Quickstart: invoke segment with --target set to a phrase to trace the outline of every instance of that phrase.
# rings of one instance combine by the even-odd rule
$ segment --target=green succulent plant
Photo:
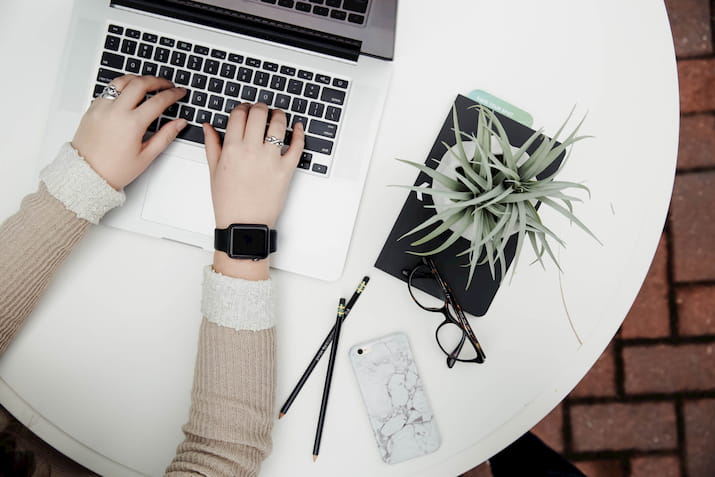
[[[572,144],[587,137],[576,135],[584,120],[559,145],[558,138],[571,118],[573,111],[552,138],[545,136],[541,130],[537,131],[517,150],[513,150],[506,132],[498,117],[489,109],[479,105],[470,106],[479,110],[476,132],[461,132],[455,107],[453,113],[455,146],[442,143],[458,164],[452,176],[420,163],[397,159],[417,168],[432,178],[432,186],[401,186],[431,196],[435,204],[425,206],[439,209],[438,200],[442,200],[441,209],[422,223],[403,235],[399,240],[437,224],[438,226],[410,244],[415,247],[433,241],[437,247],[426,252],[408,251],[415,255],[434,255],[448,248],[467,232],[471,237],[469,247],[456,255],[468,257],[469,272],[466,288],[470,286],[476,267],[487,262],[494,279],[497,261],[503,278],[506,270],[505,247],[512,236],[517,236],[514,270],[523,244],[527,237],[536,255],[536,261],[542,264],[545,253],[561,269],[549,240],[564,246],[564,242],[541,220],[536,204],[540,203],[560,213],[599,242],[597,237],[573,214],[573,202],[581,202],[580,198],[565,193],[566,189],[581,189],[590,196],[590,190],[584,184],[553,180],[569,158]],[[567,149],[569,150],[556,171],[545,176],[538,177]],[[449,230],[451,234],[439,244],[435,240]],[[474,154],[467,154],[464,143],[470,144],[474,149]],[[527,150],[533,145],[538,145],[530,155]],[[497,143],[501,152],[495,151],[493,143]]]

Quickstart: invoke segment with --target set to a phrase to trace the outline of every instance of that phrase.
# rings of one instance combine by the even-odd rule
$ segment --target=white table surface
[[[664,4],[653,0],[533,1],[451,1],[429,10],[433,2],[406,0],[400,3],[393,79],[344,274],[337,282],[322,282],[278,271],[273,274],[279,293],[277,407],[282,403],[333,322],[337,297],[350,295],[363,274],[371,275],[371,283],[344,327],[319,461],[311,462],[312,439],[320,403],[325,363],[320,364],[286,417],[274,425],[274,450],[263,466],[263,475],[387,475],[453,476],[481,463],[538,422],[567,395],[593,364],[620,326],[646,275],[664,223],[674,177],[678,131],[678,96],[675,58]],[[201,268],[211,260],[210,253],[101,226],[94,228],[61,269],[40,304],[0,362],[0,402],[40,437],[82,464],[104,475],[161,474],[182,437],[180,427],[187,417],[198,330]],[[577,117],[589,112],[582,132],[596,137],[578,143],[561,178],[586,182],[593,198],[577,207],[577,214],[601,238],[604,247],[544,209],[544,219],[566,239],[569,248],[560,251],[563,275],[554,267],[528,266],[532,252],[526,248],[513,282],[503,284],[487,316],[470,320],[489,357],[484,365],[458,365],[450,371],[432,339],[437,318],[414,307],[403,283],[372,267],[405,198],[405,191],[387,185],[412,183],[416,170],[396,162],[395,157],[423,161],[456,94],[480,88],[530,111],[537,126],[552,134],[575,104]],[[14,213],[22,197],[37,187],[35,167],[69,17],[71,0],[36,2],[6,0],[0,3],[0,145],[0,219]],[[408,333],[442,436],[442,448],[430,455],[390,467],[380,460],[346,354],[351,344],[396,331]],[[568,322],[567,310],[583,343],[578,341]]]

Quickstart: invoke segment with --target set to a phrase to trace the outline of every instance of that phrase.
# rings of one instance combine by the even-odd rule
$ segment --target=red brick
[[[486,462],[476,467],[461,475],[460,477],[493,477],[488,463]]]
[[[707,399],[688,402],[684,405],[685,436],[686,450],[686,469],[689,477],[712,477],[715,472],[715,399]]]
[[[559,453],[563,452],[563,407],[560,405],[553,410],[533,428],[531,431],[545,443]]]
[[[696,335],[715,334],[715,286],[696,286],[676,290],[676,301],[678,312],[678,331],[680,335]]]
[[[680,463],[678,458],[674,456],[644,456],[631,459],[631,470],[630,477],[681,477],[680,467]]]
[[[680,133],[678,159],[678,170],[682,171],[700,167],[710,167],[715,166],[715,115],[709,114],[695,114],[697,115],[681,117],[680,124]]]
[[[665,4],[668,12],[676,53],[678,57],[707,54],[712,52],[712,47],[709,0],[666,0]]]
[[[609,345],[602,355],[598,359],[594,365],[571,393],[569,397],[598,396],[615,396],[616,392],[615,373],[615,361],[613,345]]]
[[[670,332],[670,318],[668,296],[667,264],[668,260],[667,243],[665,235],[662,235],[650,268],[641,289],[624,321],[621,330],[621,336],[625,338],[651,338],[668,336]]]
[[[715,172],[709,171],[676,176],[674,189],[671,203],[670,220],[672,227],[672,254],[674,279],[680,282],[687,281],[710,280],[715,279],[715,249],[712,238],[715,234]]]
[[[677,445],[676,418],[673,403],[643,403],[629,404],[621,403],[582,405],[573,405],[570,409],[572,437],[575,451],[622,450],[631,449],[647,450],[660,449],[675,449]]]
[[[680,101],[681,113],[690,112],[698,112],[707,111],[715,109],[715,59],[699,59],[695,60],[686,60],[678,61],[678,73],[680,89]]]
[[[594,460],[592,461],[585,461],[573,462],[587,477],[625,477],[622,469],[621,462],[617,460]]]
[[[698,344],[676,345],[632,346],[624,347],[623,352],[625,383],[625,390],[628,394],[651,393],[669,393],[681,391],[715,390],[715,344]]]

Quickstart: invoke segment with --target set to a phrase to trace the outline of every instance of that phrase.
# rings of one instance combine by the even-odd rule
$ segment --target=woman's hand
[[[186,94],[185,88],[175,88],[170,81],[158,77],[126,75],[113,79],[112,84],[122,93],[115,99],[96,98],[83,117],[72,141],[72,145],[94,170],[113,187],[119,191],[140,175],[161,152],[172,142],[187,123],[185,119],[176,119],[166,124],[147,141],[142,140],[149,126],[167,108]],[[148,92],[162,90],[138,106]]]
[[[303,123],[296,123],[290,146],[282,156],[281,147],[264,141],[266,136],[272,136],[284,141],[286,130],[286,116],[282,110],[273,110],[270,123],[266,134],[266,124],[268,116],[268,107],[260,102],[251,106],[244,103],[234,108],[231,114],[222,148],[217,132],[208,124],[203,124],[207,157],[210,171],[212,197],[217,228],[224,228],[233,223],[264,224],[273,229],[281,211],[290,182],[299,161],[304,145]],[[214,269],[222,274],[250,279],[265,279],[268,275],[268,259],[257,262],[231,259],[224,252],[216,252],[214,258]]]

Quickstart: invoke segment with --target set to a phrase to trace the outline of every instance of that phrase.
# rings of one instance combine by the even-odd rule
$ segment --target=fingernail
[[[188,123],[186,119],[180,118],[176,123],[177,132],[182,130],[186,127]]]
[[[304,127],[303,123],[299,121],[298,123],[297,121],[294,127],[294,128],[298,128],[298,126],[301,130],[305,128]]]

